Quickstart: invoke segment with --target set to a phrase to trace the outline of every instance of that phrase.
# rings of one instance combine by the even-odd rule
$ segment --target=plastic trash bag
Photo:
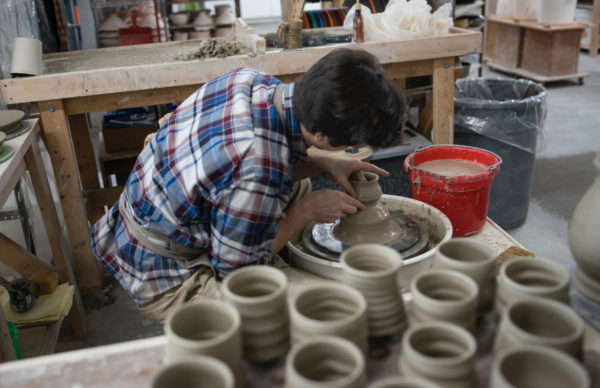
[[[426,0],[390,0],[384,12],[372,14],[368,7],[362,7],[361,12],[363,17],[365,41],[393,41],[412,38],[420,36],[434,36],[446,34],[453,25],[451,14],[452,9],[450,4],[445,4],[432,13],[429,5]],[[352,29],[355,10],[355,5],[349,11],[345,19],[343,28]]]

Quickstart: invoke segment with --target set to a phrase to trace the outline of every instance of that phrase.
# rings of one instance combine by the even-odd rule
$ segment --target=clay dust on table
[[[205,58],[224,58],[229,56],[249,53],[251,50],[240,42],[223,38],[209,38],[201,42],[197,50],[191,53],[179,55],[176,59],[179,60],[189,60]]]

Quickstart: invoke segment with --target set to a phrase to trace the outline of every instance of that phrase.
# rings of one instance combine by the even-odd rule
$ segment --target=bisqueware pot
[[[234,388],[234,377],[229,367],[221,361],[213,357],[196,355],[184,361],[179,361],[166,366],[160,370],[153,380],[151,388],[193,387],[198,388]]]

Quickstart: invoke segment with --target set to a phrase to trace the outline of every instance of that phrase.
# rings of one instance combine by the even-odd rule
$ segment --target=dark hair
[[[405,108],[402,94],[398,87],[388,78],[385,72],[373,55],[363,50],[342,48],[334,50],[315,63],[300,79],[294,86],[293,105],[295,118],[311,133],[320,132],[327,136],[332,146],[369,144],[374,147],[386,146],[400,135]]]

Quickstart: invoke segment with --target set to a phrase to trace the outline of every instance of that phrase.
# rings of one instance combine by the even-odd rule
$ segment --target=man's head
[[[364,50],[346,49],[336,49],[318,61],[301,77],[294,87],[293,106],[295,117],[311,135],[320,132],[327,137],[331,146],[349,146],[367,144],[376,147],[388,144],[400,134],[405,108],[403,97],[399,89],[387,76],[375,57]]]

